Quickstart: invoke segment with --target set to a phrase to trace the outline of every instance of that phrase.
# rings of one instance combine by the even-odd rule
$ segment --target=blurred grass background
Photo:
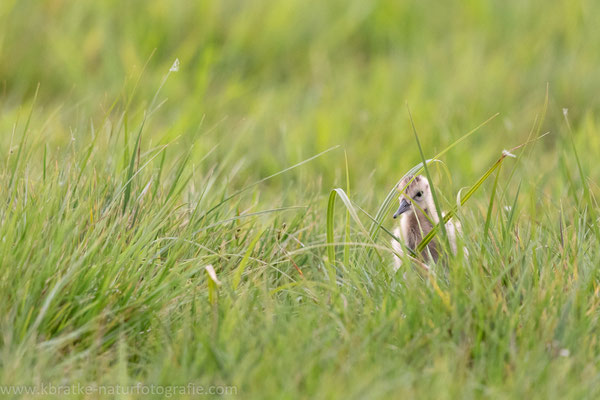
[[[543,145],[553,147],[562,128],[562,108],[568,108],[573,125],[582,129],[577,142],[583,146],[597,122],[600,80],[598,73],[600,37],[596,2],[511,2],[504,4],[474,0],[461,5],[420,2],[306,2],[302,1],[268,2],[209,1],[193,2],[74,2],[55,0],[42,2],[6,1],[0,6],[2,22],[0,80],[4,86],[2,128],[9,129],[20,106],[30,100],[40,82],[40,100],[48,114],[60,105],[63,131],[74,119],[101,118],[117,95],[129,96],[146,62],[146,67],[132,103],[141,108],[152,98],[163,75],[178,57],[183,68],[169,80],[162,93],[169,101],[154,122],[166,141],[179,136],[183,146],[196,141],[198,156],[224,140],[232,145],[234,154],[252,164],[249,177],[262,176],[338,143],[347,148],[353,179],[372,179],[372,188],[390,184],[417,160],[404,103],[409,101],[425,147],[431,155],[496,112],[502,116],[469,144],[474,151],[465,159],[460,152],[447,161],[455,171],[478,169],[502,148],[522,142],[542,104],[547,82],[550,88],[550,112],[545,128],[554,133]],[[306,167],[329,179],[334,171],[329,160]],[[59,132],[46,133],[51,141],[61,143]],[[75,134],[85,140],[91,133],[82,131]],[[596,152],[599,141],[588,141]],[[217,151],[231,153],[228,145]],[[47,119],[38,112],[35,117],[40,121]]]
[[[9,206],[3,213],[2,276],[4,361],[0,362],[4,383],[63,378],[88,381],[147,380],[238,384],[241,397],[309,397],[461,396],[583,397],[598,383],[599,345],[591,335],[596,324],[598,244],[591,232],[597,216],[600,90],[600,3],[593,1],[466,1],[459,3],[423,1],[129,1],[5,0],[0,5],[0,160],[4,166],[2,186]],[[371,213],[403,174],[420,160],[405,105],[409,103],[426,157],[431,157],[496,113],[501,114],[443,158],[452,178],[437,169],[438,186],[450,204],[459,188],[472,184],[505,150],[526,141],[543,108],[547,87],[549,102],[541,132],[551,132],[526,153],[511,181],[506,172],[494,227],[505,235],[497,253],[512,262],[523,255],[522,277],[507,304],[502,290],[477,288],[474,283],[515,279],[491,253],[471,263],[490,266],[492,279],[483,273],[446,287],[456,308],[448,315],[433,290],[420,282],[402,288],[364,274],[367,290],[382,306],[349,290],[339,304],[310,284],[303,290],[268,292],[301,268],[307,277],[318,282],[323,248],[282,263],[278,239],[287,234],[306,244],[324,244],[326,201],[330,189],[346,185],[344,151],[348,158],[352,199]],[[161,187],[149,203],[88,233],[107,203],[122,193],[139,126],[174,59],[180,59],[181,69],[170,74],[156,99],[162,105],[145,121],[138,158],[152,163],[134,182],[132,204],[143,197],[146,180]],[[275,278],[248,280],[241,296],[219,302],[220,324],[215,325],[213,308],[207,308],[205,272],[188,272],[188,265],[212,262],[222,279],[240,263],[235,257],[217,265],[213,254],[241,254],[252,253],[248,270],[281,269]],[[120,269],[148,263],[157,236],[197,239],[209,256],[181,244],[160,262],[173,270],[155,286],[139,269],[124,278]],[[218,209],[214,219],[194,220],[194,207],[205,210],[237,190],[337,145],[342,147],[254,188],[233,205]],[[467,204],[466,240],[477,247],[492,188],[488,187]],[[245,213],[290,206],[309,206],[307,210],[229,225],[220,231],[209,225]],[[515,224],[524,241],[510,242],[501,222],[503,205],[511,205],[520,182],[520,220]],[[80,253],[83,266],[111,265],[99,286],[90,271],[82,283],[62,281]],[[66,302],[51,303],[45,316],[35,319],[55,282],[66,285]],[[171,200],[169,186],[180,159],[188,156],[183,172],[190,177]],[[555,336],[568,344],[573,357],[555,365]],[[82,238],[95,237],[105,255],[88,255],[73,231]],[[120,289],[140,286],[139,300],[119,297],[108,282],[114,278]],[[29,285],[11,265],[42,273]],[[25,147],[18,144],[30,109],[34,107]],[[253,253],[250,239],[266,229],[270,234]],[[150,338],[122,339],[130,333],[152,327]],[[563,265],[561,272],[534,269],[544,259],[547,266]],[[578,151],[585,178],[580,180],[571,138]],[[472,321],[460,314],[461,306],[480,312]],[[155,151],[166,143],[165,172]],[[201,280],[200,294],[188,288],[189,279]],[[9,184],[12,168],[18,172],[16,193]],[[522,288],[531,284],[531,297],[522,304]],[[191,233],[192,225],[208,232],[202,239]],[[556,246],[566,239],[573,247],[572,253]],[[132,230],[134,220],[147,229],[148,234]],[[575,384],[581,375],[589,380],[582,389]],[[179,207],[192,215],[186,226]],[[572,131],[567,128],[562,109],[567,109]],[[136,314],[156,313],[162,321]],[[589,279],[576,286],[577,273]],[[90,148],[89,168],[82,167]],[[102,247],[109,237],[115,247]],[[59,365],[49,369],[58,353]],[[24,160],[14,162],[20,149]]]

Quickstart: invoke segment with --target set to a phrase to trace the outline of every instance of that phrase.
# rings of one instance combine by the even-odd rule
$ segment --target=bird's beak
[[[398,217],[400,215],[404,213],[409,210],[410,206],[410,204],[406,199],[402,199],[400,203],[400,205],[398,209],[394,214],[393,217],[394,219]]]

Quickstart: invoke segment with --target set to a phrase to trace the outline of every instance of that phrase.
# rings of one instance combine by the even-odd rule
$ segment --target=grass
[[[595,24],[600,8],[594,1],[505,3],[469,2],[459,6],[419,1],[242,2],[75,2],[1,1],[0,7],[0,187],[0,388],[52,385],[162,385],[234,387],[231,398],[597,398],[600,394],[600,279],[599,178],[599,98],[600,32]],[[426,159],[438,159],[427,167],[441,211],[451,210],[462,223],[469,262],[457,255],[426,275],[406,261],[404,269],[393,274],[390,235],[396,182]],[[516,157],[498,160],[503,150],[523,144]],[[33,398],[34,394],[1,394],[6,397]],[[181,61],[179,71],[170,70],[176,58]],[[190,391],[172,397],[196,398]]]

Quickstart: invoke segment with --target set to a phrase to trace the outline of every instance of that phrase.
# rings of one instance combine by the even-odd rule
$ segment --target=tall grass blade
[[[359,218],[353,205],[346,193],[340,188],[336,188],[330,192],[327,211],[327,231],[326,235],[328,246],[327,250],[328,254],[329,272],[331,278],[332,271],[335,271],[335,246],[333,246],[334,241],[334,217],[335,201],[338,196],[343,203],[352,218],[359,227],[361,231],[369,241],[375,244],[369,233],[363,225]],[[382,261],[381,255],[375,247],[374,249],[378,256],[380,261]]]
[[[235,271],[233,278],[232,285],[234,290],[237,290],[243,274],[251,254],[255,247],[258,241],[264,233],[264,229],[258,232],[254,237],[250,243],[239,265]]]
[[[597,210],[593,206],[594,203],[587,183],[586,177],[574,140],[574,135],[568,117],[568,110],[564,108],[563,113],[564,119],[568,129],[569,135],[569,139],[573,153],[575,158],[579,173],[583,190],[583,196],[588,206],[589,211],[591,215],[592,219],[596,219]],[[597,239],[600,240],[600,229],[597,223],[592,223],[591,227]],[[577,199],[578,203],[581,204],[581,199]]]
[[[492,189],[490,200],[487,212],[486,219],[484,227],[483,237],[486,238],[488,237],[487,234],[488,233],[491,221],[494,201],[498,183],[499,176],[500,174],[501,169],[500,166],[496,174],[496,175]]]
[[[146,119],[145,116],[141,123],[134,148],[130,158],[129,166],[126,178],[125,188],[123,202],[122,211],[123,215],[126,212],[128,203],[131,195],[133,176],[136,157],[138,153],[138,149],[140,145],[141,136]]]
[[[427,164],[420,142],[412,116],[408,103],[407,108],[413,132],[415,139],[423,165],[424,170],[430,186],[432,196],[436,209],[438,216],[438,221],[442,221],[443,217],[442,213],[441,206],[438,200],[434,182],[429,172]],[[443,237],[446,242],[447,248],[448,249],[450,248],[450,244],[447,235],[446,231],[445,224],[440,225]],[[420,250],[417,252],[420,253]]]

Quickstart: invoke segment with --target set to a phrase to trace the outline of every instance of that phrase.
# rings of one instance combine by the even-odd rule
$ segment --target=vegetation
[[[600,209],[599,204],[600,92],[600,4],[593,1],[531,2],[326,1],[66,1],[3,0],[0,4],[0,200],[0,384],[38,386],[45,383],[95,385],[187,385],[236,387],[226,398],[597,398],[600,394]],[[427,167],[441,209],[456,209],[469,257],[449,255],[429,273],[410,260],[394,275],[390,242],[395,185],[413,166],[437,156]],[[503,151],[525,143],[488,174]],[[467,188],[481,182],[466,198]]]

